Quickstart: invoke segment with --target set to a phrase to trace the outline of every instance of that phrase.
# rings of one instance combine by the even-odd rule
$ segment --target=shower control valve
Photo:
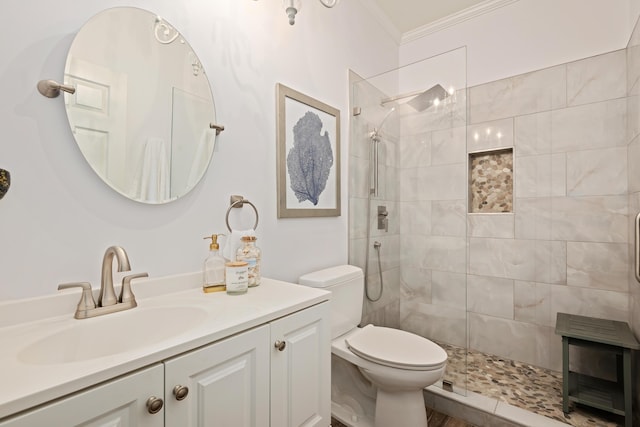
[[[380,230],[384,229],[387,233],[388,231],[388,212],[385,205],[379,205],[378,208],[378,229]]]

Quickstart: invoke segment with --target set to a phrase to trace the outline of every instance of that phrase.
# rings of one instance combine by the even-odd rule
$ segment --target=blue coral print
[[[309,110],[298,120],[293,129],[294,140],[293,145],[287,156],[287,166],[292,190],[299,203],[309,200],[315,207],[317,205],[321,194],[325,189],[326,185],[334,159],[328,132],[321,133],[323,124],[319,116]]]

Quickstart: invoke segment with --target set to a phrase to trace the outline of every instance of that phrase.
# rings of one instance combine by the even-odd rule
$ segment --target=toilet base
[[[395,391],[391,393],[385,391],[378,388],[376,400],[375,417],[375,427],[386,427],[390,426],[399,427],[427,427],[427,414],[422,389],[410,391]]]

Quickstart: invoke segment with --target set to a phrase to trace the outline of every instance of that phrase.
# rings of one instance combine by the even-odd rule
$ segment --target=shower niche
[[[469,153],[469,182],[468,187],[469,199],[468,204],[470,213],[513,213],[513,148],[500,149]]]

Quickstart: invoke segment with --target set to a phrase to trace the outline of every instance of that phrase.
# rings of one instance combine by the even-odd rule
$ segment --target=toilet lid
[[[396,329],[367,325],[357,333],[345,339],[346,344],[351,351],[362,358],[387,366],[404,369],[425,370],[437,368],[443,365],[447,359],[447,354],[442,348],[433,342],[416,334]]]

